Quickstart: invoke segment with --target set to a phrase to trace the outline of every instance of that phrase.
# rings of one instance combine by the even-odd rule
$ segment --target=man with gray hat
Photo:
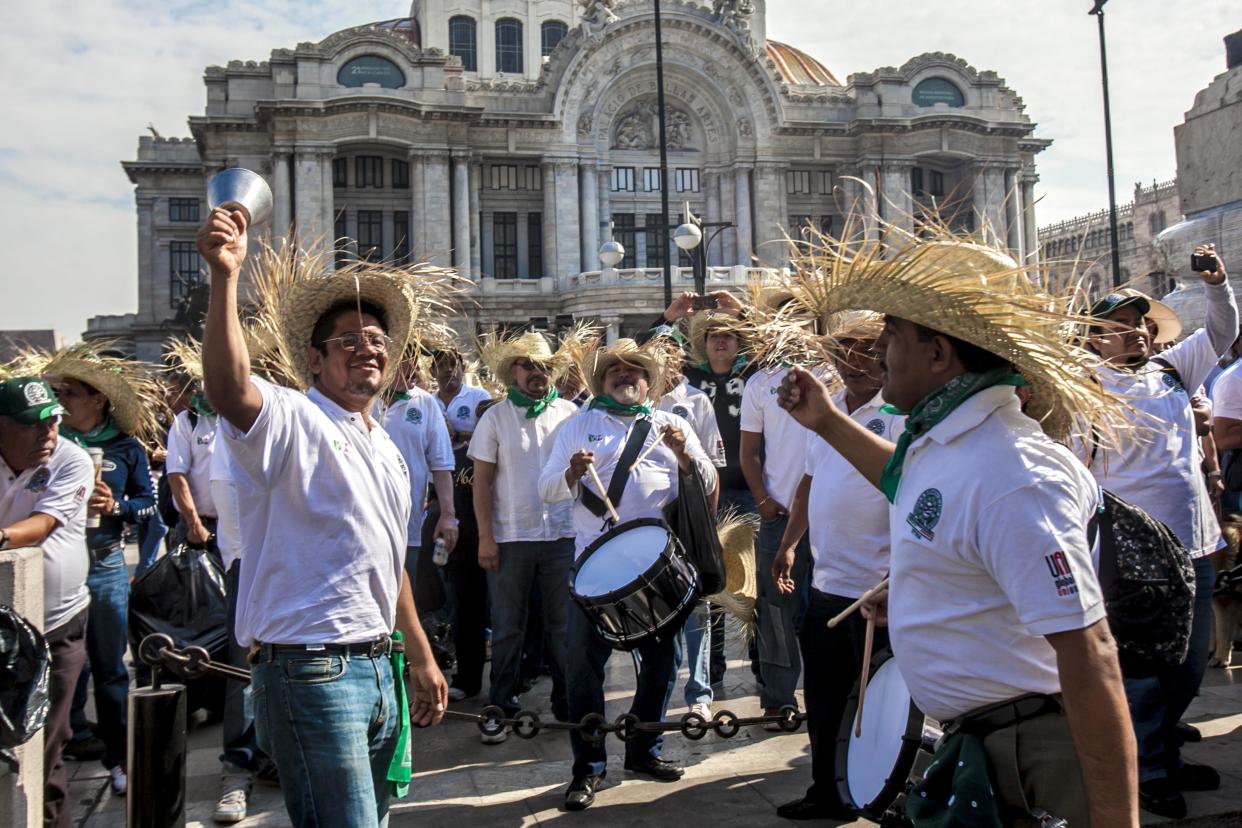
[[[89,455],[71,441],[58,439],[58,427],[63,410],[48,383],[37,377],[14,377],[0,384],[0,549],[39,546],[43,556],[43,632],[52,658],[49,685],[50,706],[44,732],[44,825],[70,826],[72,808],[68,800],[68,782],[61,753],[71,734],[69,716],[74,690],[86,658],[85,637],[90,596],[86,584],[89,567],[85,534],[87,500],[95,485],[95,471]]]

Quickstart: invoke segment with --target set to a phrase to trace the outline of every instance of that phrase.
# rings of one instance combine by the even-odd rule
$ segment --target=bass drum
[[[836,747],[837,791],[845,806],[886,826],[910,826],[904,814],[904,794],[911,779],[919,777],[930,763],[935,744],[941,734],[938,724],[924,716],[912,700],[903,677],[890,650],[884,649],[873,656],[865,698],[861,736],[855,736],[859,689],[857,684],[846,703]]]
[[[698,598],[698,573],[686,557],[679,540],[662,520],[651,518],[630,521],[616,526],[595,540],[575,563],[570,578],[571,597],[593,621],[600,636],[616,649],[631,650],[667,628],[679,629]]]

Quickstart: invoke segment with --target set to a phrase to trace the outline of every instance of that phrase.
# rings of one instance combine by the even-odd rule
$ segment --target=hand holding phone
[[[693,310],[717,309],[719,305],[717,297],[709,294],[707,295],[696,295],[693,300]]]
[[[1206,272],[1214,274],[1217,270],[1219,266],[1217,258],[1213,255],[1203,254],[1192,254],[1191,259],[1191,268],[1193,272],[1200,273]]]

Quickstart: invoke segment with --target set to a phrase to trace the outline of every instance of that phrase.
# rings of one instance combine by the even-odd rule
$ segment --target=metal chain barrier
[[[600,743],[609,733],[626,743],[645,733],[679,733],[687,739],[700,740],[712,731],[723,738],[733,738],[742,728],[775,723],[784,733],[796,732],[807,717],[792,706],[783,706],[778,714],[749,717],[740,717],[728,710],[721,710],[709,719],[695,713],[687,713],[676,719],[657,722],[643,722],[631,713],[621,714],[611,723],[601,714],[589,713],[578,723],[542,720],[535,711],[523,710],[508,718],[499,706],[489,705],[476,714],[450,710],[444,712],[445,719],[474,722],[482,734],[496,736],[508,728],[519,738],[533,739],[542,732],[578,732],[587,742]],[[194,680],[209,673],[238,681],[249,682],[249,670],[213,661],[205,647],[176,648],[170,636],[155,633],[143,639],[138,650],[139,659],[154,669],[154,683],[158,688],[160,667],[165,667],[185,680]]]

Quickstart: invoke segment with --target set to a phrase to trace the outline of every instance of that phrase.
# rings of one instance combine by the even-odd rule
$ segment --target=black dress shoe
[[[572,781],[566,792],[565,799],[565,807],[567,811],[583,811],[593,804],[595,793],[602,785],[604,778],[604,774],[576,778]]]
[[[1221,782],[1220,774],[1210,766],[1185,762],[1183,766],[1173,773],[1170,778],[1177,790],[1184,791],[1209,791],[1219,789]]]
[[[1178,722],[1174,727],[1174,731],[1177,737],[1184,743],[1200,742],[1202,739],[1202,735],[1198,728],[1184,722]]]
[[[648,755],[636,757],[627,757],[624,766],[626,770],[641,774],[650,776],[658,781],[671,782],[679,780],[684,774],[684,770],[672,763],[662,759]]]
[[[851,821],[856,819],[857,815],[843,807],[815,802],[804,797],[777,807],[777,816],[792,820],[817,820],[822,819],[842,821]]]
[[[1143,782],[1139,784],[1140,802],[1142,809],[1157,815],[1175,819],[1185,818],[1186,814],[1186,803],[1184,797],[1169,778],[1160,778]]]

